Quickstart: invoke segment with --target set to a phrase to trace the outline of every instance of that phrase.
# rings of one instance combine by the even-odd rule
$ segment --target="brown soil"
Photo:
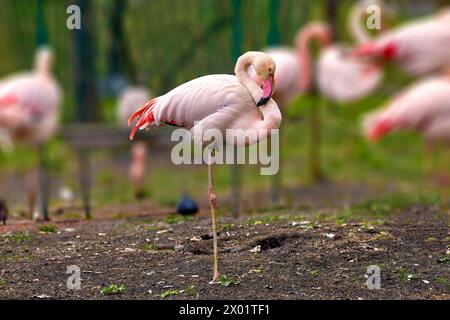
[[[295,222],[295,212],[283,212],[286,218],[276,222],[264,223],[254,222],[264,218],[255,217],[250,225],[243,219],[222,218],[219,238],[220,258],[220,272],[235,282],[227,286],[209,283],[212,273],[212,241],[210,237],[210,219],[203,218],[171,224],[144,217],[137,217],[126,220],[114,219],[57,223],[57,233],[39,233],[33,224],[16,223],[0,229],[0,298],[104,299],[162,299],[161,295],[169,290],[174,294],[163,299],[427,299],[450,299],[450,231],[448,219],[434,206],[413,206],[381,223],[370,225],[359,222],[340,224],[315,220],[313,214]],[[66,269],[70,264],[81,267],[82,286],[80,291],[68,290]],[[381,270],[381,290],[368,290],[366,283],[366,272],[369,265],[378,265]],[[100,290],[109,284],[126,285],[126,290],[120,294],[105,296]],[[32,237],[18,238],[11,235],[11,230],[28,230]]]

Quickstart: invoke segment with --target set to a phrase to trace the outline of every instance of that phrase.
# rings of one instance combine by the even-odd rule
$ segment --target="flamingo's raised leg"
[[[212,154],[214,151],[212,147],[208,151],[208,197],[210,205],[211,210],[212,222],[213,244],[213,277],[212,282],[216,282],[219,276],[218,267],[218,259],[217,238],[216,219],[215,214],[216,216],[217,198],[213,186],[212,163]]]

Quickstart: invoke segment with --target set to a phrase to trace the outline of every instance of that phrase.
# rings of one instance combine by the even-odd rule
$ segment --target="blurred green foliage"
[[[172,87],[198,76],[214,73],[232,73],[234,65],[231,56],[231,23],[232,9],[230,0],[169,0],[159,1],[129,0],[124,15],[124,27],[131,63],[154,95],[162,94]],[[412,80],[393,67],[388,65],[383,86],[369,97],[349,105],[338,105],[322,99],[318,101],[323,122],[323,166],[328,178],[341,181],[359,181],[374,185],[395,184],[403,191],[414,194],[430,188],[423,179],[429,160],[423,158],[421,139],[415,134],[406,133],[388,137],[378,144],[367,143],[360,135],[360,118],[363,113],[381,105],[394,93]],[[31,68],[36,44],[36,1],[24,0],[0,0],[0,77],[13,72]],[[62,120],[66,123],[74,119],[74,53],[72,32],[66,28],[66,1],[43,0],[45,17],[50,43],[56,55],[55,75],[60,80],[64,94]],[[283,180],[287,185],[308,184],[307,161],[308,135],[306,118],[313,100],[306,94],[292,103],[284,112],[283,127],[285,142],[282,148],[283,158]],[[165,206],[174,206],[182,190],[189,190],[194,198],[206,198],[206,170],[201,166],[189,167],[157,166],[157,170],[150,170],[146,185],[155,201]],[[280,2],[279,18],[281,44],[290,46],[297,31],[305,22],[325,17],[325,1],[287,0]],[[269,22],[269,0],[245,0],[242,9],[243,38],[242,51],[262,49],[267,46]],[[102,165],[94,167],[93,205],[133,202],[134,198],[126,174],[117,174],[114,168]],[[114,0],[93,0],[95,62],[99,81],[110,73],[108,60],[112,36],[109,30],[109,18]],[[45,162],[52,168],[52,174],[76,190],[76,165],[74,152],[61,139],[55,138],[47,145]],[[0,168],[23,172],[38,161],[36,155],[25,146],[17,146],[12,153],[0,153]],[[270,177],[259,176],[258,166],[247,166],[243,171],[244,191],[269,190]],[[338,8],[338,41],[348,41],[347,20],[352,0],[340,0]],[[229,166],[217,166],[215,173],[216,188],[221,195],[229,192]],[[102,121],[114,122],[116,101],[114,97],[103,97],[99,105]],[[95,153],[93,163],[101,163],[110,160],[111,154],[105,151]],[[400,16],[390,20],[393,25],[406,17]],[[397,3],[403,7],[407,0]],[[378,212],[384,208],[374,208]]]

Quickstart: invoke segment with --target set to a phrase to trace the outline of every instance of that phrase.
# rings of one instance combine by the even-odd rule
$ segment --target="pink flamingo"
[[[400,92],[382,108],[373,112],[366,116],[363,123],[364,133],[371,140],[376,140],[395,130],[414,130],[420,132],[431,139],[440,137],[444,138],[448,136],[450,139],[450,132],[446,131],[440,132],[436,131],[435,123],[442,123],[442,121],[450,121],[450,78],[447,76],[431,76],[420,80]],[[445,128],[439,124],[439,128]]]
[[[132,157],[129,169],[129,176],[134,189],[134,194],[137,199],[142,199],[145,194],[144,188],[145,182],[146,167],[148,147],[145,141],[136,141],[132,144],[131,151]],[[128,118],[134,113],[136,106],[145,104],[151,98],[151,94],[146,88],[140,87],[130,87],[123,91],[119,98],[118,105],[118,118],[121,125],[127,124]]]
[[[448,54],[450,46],[450,8],[445,8],[430,17],[411,22],[408,22],[392,31],[382,35],[375,40],[361,45],[354,50],[354,56],[363,56],[377,58],[386,61],[393,61],[397,64],[409,74],[416,76],[423,75],[437,70],[450,64],[450,55]]]
[[[338,44],[331,44],[331,31],[326,24],[319,22],[312,22],[307,25],[299,32],[296,40],[299,63],[301,66],[301,76],[299,80],[299,86],[302,91],[307,91],[311,89],[313,79],[312,70],[313,66],[308,48],[311,40],[317,39],[322,48],[317,63],[316,75],[319,88],[321,93],[332,101],[343,102],[351,102],[367,95],[375,90],[379,84],[382,76],[382,69],[377,65],[352,56],[350,49]]]
[[[370,113],[364,118],[363,125],[363,130],[366,137],[370,140],[377,140],[391,132],[401,130],[417,131],[422,134],[429,146],[441,147],[450,144],[450,79],[447,74],[446,76],[434,76],[425,78],[411,85],[399,93],[383,107]],[[441,182],[443,186],[448,185],[448,173]],[[450,167],[450,163],[446,163],[446,171]]]
[[[282,109],[301,93],[310,89],[312,63],[307,48],[311,40],[316,39],[323,45],[317,64],[317,78],[321,92],[333,101],[350,102],[365,96],[373,91],[379,85],[382,75],[382,71],[377,64],[356,57],[351,54],[351,49],[339,44],[331,44],[331,32],[328,26],[323,23],[318,22],[309,24],[300,31],[296,39],[297,51],[286,47],[272,47],[264,50],[275,62],[277,66],[277,72],[275,76],[275,88],[274,99]],[[365,13],[366,1],[358,1],[352,9],[349,21],[350,31],[354,39],[360,44],[368,42],[370,38],[367,32],[361,25],[361,21]],[[251,69],[252,77],[259,82],[260,81]],[[384,8],[383,3],[376,1],[380,6]]]
[[[271,99],[274,83],[275,63],[269,56],[261,52],[247,52],[238,59],[235,68],[235,75],[209,75],[195,79],[181,85],[164,95],[151,100],[133,114],[129,120],[129,125],[136,117],[140,117],[129,136],[132,140],[137,129],[169,124],[184,127],[191,130],[196,141],[201,142],[195,134],[197,129],[203,130],[216,129],[226,136],[226,130],[250,130],[254,133],[246,138],[245,142],[234,139],[225,142],[239,145],[243,143],[247,145],[253,144],[270,136],[272,129],[278,129],[281,122],[281,114],[275,101]],[[216,198],[213,187],[211,163],[211,154],[214,150],[208,149],[208,196],[212,217],[213,245],[214,255],[213,262],[213,282],[219,277],[218,267],[217,239],[215,218]],[[252,65],[260,79],[264,79],[262,88],[248,75],[248,67]]]
[[[352,56],[350,49],[338,44],[330,45],[331,39],[331,32],[326,24],[317,23],[306,26],[298,35],[296,41],[297,52],[293,49],[286,47],[273,47],[263,50],[276,62],[277,70],[275,77],[275,92],[273,97],[282,110],[296,97],[311,88],[311,73],[312,63],[307,48],[310,40],[317,38],[323,47],[317,65],[317,79],[320,90],[326,97],[334,101],[349,102],[359,99],[373,92],[378,86],[382,77],[382,71],[377,65]],[[362,17],[366,14],[366,2],[360,1],[353,6],[349,22],[351,34],[360,44],[370,40],[369,34],[361,26]],[[314,146],[318,143],[318,134],[316,130],[317,124],[312,123],[312,145],[310,150],[311,168],[313,179],[318,179],[321,175],[318,168],[318,156]],[[281,184],[280,172],[273,176],[272,187],[272,196],[274,204],[280,201]],[[261,82],[251,67],[249,72],[254,80],[261,84]],[[377,2],[381,8],[385,7],[382,2]]]
[[[347,102],[355,100],[368,94],[374,90],[379,84],[381,77],[381,69],[376,65],[351,56],[350,52],[342,46],[331,44],[331,31],[327,24],[319,22],[311,22],[298,32],[296,39],[296,44],[300,70],[299,87],[302,92],[311,91],[316,97],[316,88],[313,82],[317,82],[320,92],[329,99],[334,101]],[[320,144],[320,121],[317,106],[313,105],[311,110],[310,121],[310,134],[309,155],[310,173],[313,180],[316,181],[322,179],[322,173],[320,167],[320,154],[318,149]],[[314,67],[309,50],[309,45],[312,40],[317,40],[322,49],[318,58],[316,69],[313,77],[313,69]]]
[[[0,81],[0,127],[7,130],[13,142],[24,142],[38,149],[57,129],[60,100],[60,89],[58,84],[51,73],[52,61],[52,54],[50,48],[40,48],[36,54],[34,70],[30,72],[26,72],[10,76]],[[29,212],[32,217],[36,201],[37,185],[36,172],[32,171],[28,176],[28,192]]]

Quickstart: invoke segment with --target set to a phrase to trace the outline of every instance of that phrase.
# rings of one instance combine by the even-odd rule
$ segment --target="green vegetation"
[[[157,250],[157,246],[155,244],[151,243],[147,243],[142,246],[142,250],[147,251],[153,251]]]
[[[33,235],[28,232],[18,232],[2,236],[10,241],[18,244],[32,241],[33,239]]]
[[[417,279],[418,279],[418,276],[407,271],[404,267],[400,267],[398,270],[400,277],[401,280],[405,283],[410,283],[412,280]]]
[[[167,290],[160,294],[161,299],[162,298],[165,298],[171,296],[175,296],[180,294],[179,290],[174,289],[170,289],[168,290]]]
[[[166,217],[164,221],[169,224],[175,224],[186,221],[193,221],[194,219],[194,217],[192,216],[187,216],[177,215],[173,214],[175,215],[170,215]]]
[[[318,270],[311,270],[310,273],[310,275],[314,277],[318,277],[320,275],[320,271]]]
[[[266,224],[274,222],[282,221],[286,220],[286,217],[281,216],[277,215],[264,215],[262,216],[258,216],[258,218],[255,218],[251,217],[246,220],[246,224],[251,225]]]
[[[124,285],[120,285],[110,284],[110,285],[101,289],[101,294],[106,295],[112,295],[119,294],[123,293],[126,289],[126,286]]]
[[[191,285],[187,287],[184,291],[185,294],[189,296],[196,297],[198,294],[198,290],[196,286],[195,285]]]
[[[50,233],[55,233],[57,230],[56,226],[52,224],[41,224],[36,226],[39,232]]]
[[[222,275],[220,276],[219,276],[218,280],[217,280],[220,285],[223,286],[227,287],[231,285],[237,285],[241,282],[233,280],[226,275]]]
[[[220,231],[222,232],[231,231],[234,225],[230,223],[222,223],[220,227]]]
[[[1,278],[0,279],[0,286],[8,284],[7,283],[7,281],[5,279]]]
[[[437,277],[436,278],[436,282],[440,284],[448,287],[449,289],[450,287],[450,282],[449,277],[439,276]]]

